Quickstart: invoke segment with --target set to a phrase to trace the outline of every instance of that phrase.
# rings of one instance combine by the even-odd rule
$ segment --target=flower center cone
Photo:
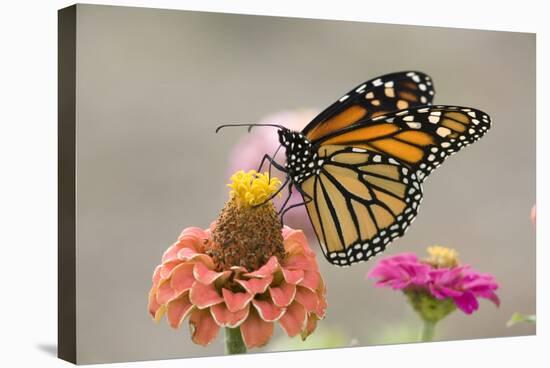
[[[212,234],[213,243],[210,245],[209,254],[214,260],[219,270],[230,269],[233,266],[241,266],[249,270],[256,270],[265,264],[272,255],[276,256],[280,261],[284,259],[285,250],[283,245],[282,226],[272,203],[269,202],[257,207],[245,206],[240,204],[237,199],[232,198],[225,205],[217,221]]]

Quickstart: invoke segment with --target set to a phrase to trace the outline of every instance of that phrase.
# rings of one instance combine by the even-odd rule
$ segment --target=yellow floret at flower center
[[[281,184],[281,181],[276,177],[272,177],[270,178],[268,173],[259,173],[254,170],[251,170],[247,172],[241,170],[230,176],[231,183],[227,186],[231,188],[230,195],[233,198],[237,199],[241,205],[252,206],[258,205],[264,202],[275,193]]]
[[[436,267],[454,267],[459,265],[458,252],[454,249],[436,245],[427,248],[427,251],[430,257],[426,261]]]

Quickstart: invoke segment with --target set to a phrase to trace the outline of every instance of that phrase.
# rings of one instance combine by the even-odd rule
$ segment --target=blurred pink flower
[[[268,153],[271,157],[279,145],[278,137],[273,128],[265,127],[257,127],[252,129],[251,133],[244,135],[240,141],[236,143],[229,157],[229,162],[228,173],[232,173],[241,169],[246,170],[257,170],[264,155]],[[301,130],[317,115],[317,111],[310,109],[300,109],[302,110],[284,111],[269,115],[259,121],[259,123],[267,123],[278,124],[297,131]],[[305,206],[300,206],[289,211],[284,218],[285,223],[292,227],[302,229],[309,239],[315,239],[315,234],[310,223]],[[302,196],[294,189],[289,204],[303,202]],[[280,206],[288,194],[287,188],[282,191],[282,197],[274,199],[275,206]],[[282,164],[286,162],[284,154],[284,149],[277,154],[276,161]],[[285,174],[272,167],[272,175],[278,176],[283,182],[285,178]],[[270,164],[266,161],[261,172],[266,172]]]
[[[300,334],[304,338],[313,332],[319,319],[324,318],[326,307],[325,286],[318,269],[315,254],[309,247],[303,233],[285,226],[282,230],[283,243],[286,255],[283,261],[272,255],[262,267],[255,270],[249,270],[244,267],[234,266],[226,270],[218,271],[213,259],[206,251],[213,243],[211,235],[213,228],[205,230],[194,227],[184,229],[177,241],[166,250],[162,258],[162,262],[154,271],[148,306],[150,315],[158,321],[166,314],[169,325],[177,329],[188,316],[194,342],[204,346],[212,342],[218,334],[220,327],[240,328],[246,348],[261,347],[271,339],[275,323],[278,323],[289,336]]]
[[[536,225],[536,204],[534,204],[531,210],[530,217],[532,222],[535,227]]]
[[[427,284],[429,280],[429,275],[430,267],[426,264],[419,262],[417,256],[411,253],[404,253],[393,256],[387,257],[379,261],[377,265],[368,273],[368,278],[379,280],[374,284],[378,287],[389,287],[401,290],[411,286],[422,286]]]
[[[466,314],[470,314],[478,309],[479,305],[477,299],[479,297],[488,299],[498,306],[500,305],[500,301],[495,292],[499,286],[493,276],[489,274],[482,274],[472,269],[467,265],[463,265],[452,268],[446,268],[432,269],[430,272],[430,280],[427,285],[432,295],[441,300],[452,298],[456,306]]]
[[[432,258],[428,260],[420,260],[413,253],[405,253],[381,259],[366,276],[371,279],[378,279],[375,285],[377,287],[389,287],[406,292],[413,291],[422,293],[440,300],[452,300],[454,304],[466,314],[470,314],[479,308],[477,298],[484,298],[488,299],[498,306],[501,302],[495,292],[500,287],[492,275],[479,273],[467,265],[459,265],[454,251],[441,247],[433,247],[429,250]],[[435,258],[439,263],[432,262]]]

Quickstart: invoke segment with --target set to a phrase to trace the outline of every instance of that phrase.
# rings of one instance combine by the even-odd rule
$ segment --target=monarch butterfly
[[[334,265],[345,266],[367,260],[384,250],[392,240],[403,235],[416,216],[423,195],[422,181],[449,156],[482,137],[490,129],[491,120],[485,112],[472,108],[432,104],[434,93],[433,82],[429,76],[416,70],[388,74],[365,82],[348,92],[313,119],[300,133],[275,124],[231,124],[231,126],[270,126],[278,128],[279,148],[272,157],[266,154],[260,167],[268,160],[273,166],[285,173],[287,177],[282,187],[289,183],[289,194],[280,211],[282,217],[287,210],[304,204],[326,259]],[[304,201],[286,208],[293,186],[300,192]],[[283,166],[274,160],[281,146],[286,150],[286,162]]]

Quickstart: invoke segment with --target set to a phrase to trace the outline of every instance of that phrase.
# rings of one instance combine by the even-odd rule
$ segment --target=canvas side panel
[[[76,63],[76,4],[58,11],[58,16],[58,357],[69,362],[76,363],[76,280],[75,255],[76,251],[75,232],[76,219],[75,214],[75,161]]]

